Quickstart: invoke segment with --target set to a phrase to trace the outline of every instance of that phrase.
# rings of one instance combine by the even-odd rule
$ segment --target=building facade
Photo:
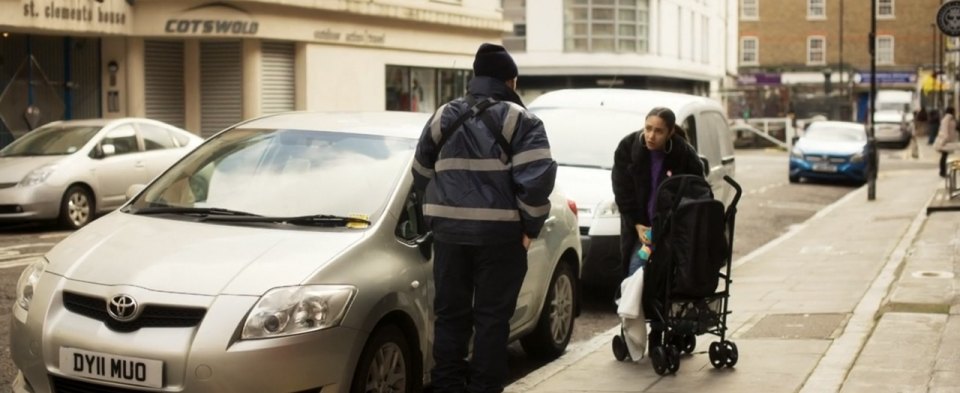
[[[519,88],[524,98],[528,100],[548,91],[565,88],[599,87],[652,89],[720,96],[736,71],[737,0],[503,0],[504,18],[513,23],[514,29],[504,37],[504,44],[514,55],[520,70]]]
[[[837,0],[739,0],[740,38],[739,67],[741,95],[731,102],[731,117],[760,117],[783,116],[792,111],[801,118],[820,114],[834,119],[863,121],[868,111],[870,80],[870,65],[869,38],[871,18],[871,1]],[[916,105],[933,106],[940,91],[948,88],[945,83],[930,83],[935,73],[952,67],[944,56],[946,42],[935,26],[936,14],[942,0],[875,0],[877,9],[877,30],[876,47],[878,88],[917,91]]]
[[[106,117],[142,116],[168,122],[206,137],[241,120],[288,110],[406,110],[430,112],[444,101],[464,93],[475,50],[481,42],[498,42],[510,25],[503,20],[499,0],[303,0],[226,2],[185,0],[0,0],[0,90],[0,119],[6,131],[15,136],[52,120]]]

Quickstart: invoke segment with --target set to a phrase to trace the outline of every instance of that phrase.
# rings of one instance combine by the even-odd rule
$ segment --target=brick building
[[[731,116],[783,116],[792,109],[801,118],[821,114],[837,119],[865,119],[869,97],[870,67],[869,41],[871,5],[869,1],[840,0],[739,0],[739,67],[741,96],[731,101]],[[938,37],[942,38],[934,23],[941,0],[876,0],[878,9],[877,28],[877,73],[878,89],[897,89],[921,92],[921,83],[939,65],[941,70],[952,69],[951,62],[943,60],[945,49],[937,47]],[[916,103],[931,107],[934,94],[919,94]]]

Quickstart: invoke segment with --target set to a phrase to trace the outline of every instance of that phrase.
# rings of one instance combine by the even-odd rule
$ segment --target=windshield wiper
[[[277,223],[302,226],[347,226],[361,228],[365,228],[371,224],[369,220],[360,217],[317,214],[318,215],[295,216],[282,217],[282,216],[273,217],[267,216],[207,216],[202,221],[239,222],[258,223],[256,222]]]
[[[172,206],[163,206],[161,207],[146,207],[130,211],[130,213],[143,215],[158,214],[173,214],[196,215],[204,217],[260,217],[260,215],[252,213],[221,208],[176,207]]]

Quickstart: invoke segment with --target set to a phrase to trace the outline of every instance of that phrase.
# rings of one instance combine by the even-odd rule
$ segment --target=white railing
[[[762,118],[740,119],[731,119],[730,131],[734,131],[738,140],[742,133],[750,133],[767,140],[781,148],[788,150],[792,147],[793,136],[797,135],[796,130],[790,118],[786,117],[780,118]]]

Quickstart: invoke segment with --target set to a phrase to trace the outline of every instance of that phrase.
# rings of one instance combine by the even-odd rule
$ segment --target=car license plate
[[[162,388],[163,361],[102,353],[71,348],[60,347],[60,371],[69,375],[154,388]]]
[[[822,163],[816,163],[818,164],[813,164],[813,170],[819,172],[835,172],[837,171],[837,167],[835,165]]]

